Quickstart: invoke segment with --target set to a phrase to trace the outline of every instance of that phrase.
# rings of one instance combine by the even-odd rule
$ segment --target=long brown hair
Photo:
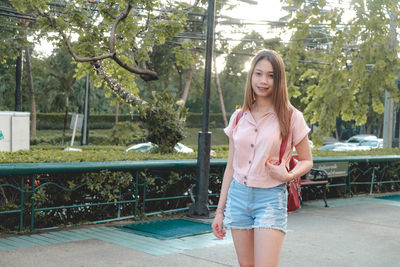
[[[255,66],[259,61],[264,59],[268,60],[271,64],[273,68],[274,76],[274,86],[272,94],[272,99],[273,105],[279,121],[279,125],[282,139],[286,138],[289,132],[289,121],[292,107],[289,101],[286,81],[284,64],[282,59],[276,51],[270,50],[265,49],[258,52],[254,58],[252,59],[250,69],[248,73],[246,82],[244,99],[243,108],[244,111],[248,110],[252,107],[255,102],[255,94],[251,85],[251,81]]]

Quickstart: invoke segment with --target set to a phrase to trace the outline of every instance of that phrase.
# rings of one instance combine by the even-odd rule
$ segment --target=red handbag
[[[295,179],[291,181],[286,184],[288,193],[287,206],[287,211],[290,212],[294,211],[300,208],[301,206],[302,201],[301,190],[301,177],[296,177]],[[288,139],[288,135],[281,143],[279,159],[279,163],[281,163],[287,145]],[[293,170],[297,163],[297,161],[292,154],[289,163],[289,167],[287,167],[288,172],[289,171]]]
[[[300,177],[296,177],[295,179],[291,181],[286,184],[288,193],[287,206],[287,211],[290,212],[294,211],[300,208],[301,206],[302,199],[301,192],[301,179]],[[281,144],[279,158],[279,165],[282,161],[282,159],[286,149],[289,135],[282,142]],[[287,167],[288,172],[289,171],[293,170],[297,163],[297,161],[292,155],[289,162],[289,167]],[[241,110],[240,110],[236,117],[235,124],[236,126],[243,115],[243,111]]]

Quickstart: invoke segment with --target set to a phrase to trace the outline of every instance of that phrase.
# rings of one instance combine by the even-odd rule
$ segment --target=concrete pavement
[[[284,267],[289,266],[303,267],[314,266],[349,266],[353,267],[400,266],[400,202],[377,199],[367,196],[359,196],[351,198],[328,200],[329,208],[324,208],[322,200],[305,202],[303,208],[289,215],[289,231],[285,239],[280,266]],[[184,248],[177,252],[168,252],[155,255],[94,238],[48,245],[41,245],[5,250],[0,250],[0,266],[55,266],[59,267],[66,266],[170,266],[176,267],[181,266],[238,266],[232,241],[230,235],[223,241],[219,242],[209,234],[190,237],[192,243],[201,240],[193,249]],[[101,229],[96,225],[91,227]]]

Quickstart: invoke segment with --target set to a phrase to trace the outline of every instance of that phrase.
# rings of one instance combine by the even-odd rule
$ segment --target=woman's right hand
[[[213,221],[212,226],[213,232],[216,237],[220,239],[222,239],[225,237],[226,233],[226,232],[223,228],[223,213],[217,213]]]

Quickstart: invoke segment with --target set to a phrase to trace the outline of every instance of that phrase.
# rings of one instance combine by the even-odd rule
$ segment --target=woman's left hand
[[[266,165],[269,171],[270,176],[274,179],[281,181],[286,182],[290,181],[292,179],[291,174],[289,174],[284,163],[278,164],[274,164],[267,160]]]

